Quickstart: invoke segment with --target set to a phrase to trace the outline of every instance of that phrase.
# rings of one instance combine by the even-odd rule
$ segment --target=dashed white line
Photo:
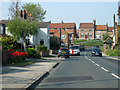
[[[90,62],[94,63],[96,62],[92,61]]]
[[[101,66],[99,64],[95,63],[96,66]]]
[[[110,74],[118,79],[120,79],[120,77],[113,73]]]
[[[88,60],[91,61],[91,59]]]
[[[110,71],[108,70],[103,67],[101,67],[101,69],[107,72]]]

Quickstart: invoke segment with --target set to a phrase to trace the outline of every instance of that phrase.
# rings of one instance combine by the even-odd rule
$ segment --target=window
[[[85,35],[81,34],[81,38],[85,37],[83,36]]]
[[[60,28],[57,28],[57,30],[60,30]]]
[[[66,39],[66,35],[62,35],[62,39]]]
[[[70,37],[72,38],[73,33],[70,33]]]
[[[100,30],[97,32],[100,33]]]
[[[51,28],[51,30],[54,30],[54,28]]]
[[[67,28],[65,28],[65,31],[67,31]]]
[[[92,34],[90,34],[89,37],[92,38]]]
[[[40,45],[44,45],[44,40],[42,39],[40,39]]]
[[[71,31],[74,29],[70,28]]]
[[[90,33],[92,30],[92,28],[90,28]]]
[[[82,27],[81,30],[82,33],[84,31]]]

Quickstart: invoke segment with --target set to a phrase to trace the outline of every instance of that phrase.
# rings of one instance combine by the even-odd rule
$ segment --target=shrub
[[[19,48],[17,42],[14,38],[7,35],[2,37],[2,42],[3,50],[8,49],[6,50],[13,49],[18,49]]]
[[[9,63],[14,63],[21,60],[25,60],[26,56],[27,58],[28,53],[24,52],[15,51],[15,52],[12,50],[8,50],[12,53],[10,54],[11,56],[9,60]]]
[[[43,52],[47,52],[47,47],[44,45],[40,45],[37,47],[38,51],[38,52],[43,51]]]
[[[37,54],[37,50],[33,48],[29,48],[25,51],[28,53],[28,57],[30,57],[35,58]]]

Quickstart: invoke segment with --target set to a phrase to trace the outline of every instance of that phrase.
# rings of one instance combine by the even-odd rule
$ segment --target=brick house
[[[70,34],[71,39],[77,38],[76,37],[76,24],[74,23],[65,23],[61,22],[63,23],[51,23],[50,26],[50,31],[51,33],[53,29],[54,30],[58,30],[62,29]],[[52,34],[53,33],[49,34],[52,35]],[[56,31],[53,31],[54,32]]]
[[[107,32],[107,25],[96,25],[96,29],[95,33],[96,35],[96,39],[102,39],[103,34],[106,34]]]
[[[63,28],[61,31],[61,46],[66,46],[67,48],[70,44],[70,36],[68,32],[66,30],[65,32]],[[60,43],[60,30],[58,30],[53,34],[54,38],[55,39],[59,42],[57,43]]]
[[[79,30],[79,39],[94,39],[94,23],[80,23]]]
[[[114,37],[113,36],[114,27],[108,27],[108,29],[107,33],[110,37]]]

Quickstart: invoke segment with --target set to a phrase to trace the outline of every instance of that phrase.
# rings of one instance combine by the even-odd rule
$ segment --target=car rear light
[[[59,50],[61,50],[60,48]]]
[[[69,49],[66,50],[69,51]]]

